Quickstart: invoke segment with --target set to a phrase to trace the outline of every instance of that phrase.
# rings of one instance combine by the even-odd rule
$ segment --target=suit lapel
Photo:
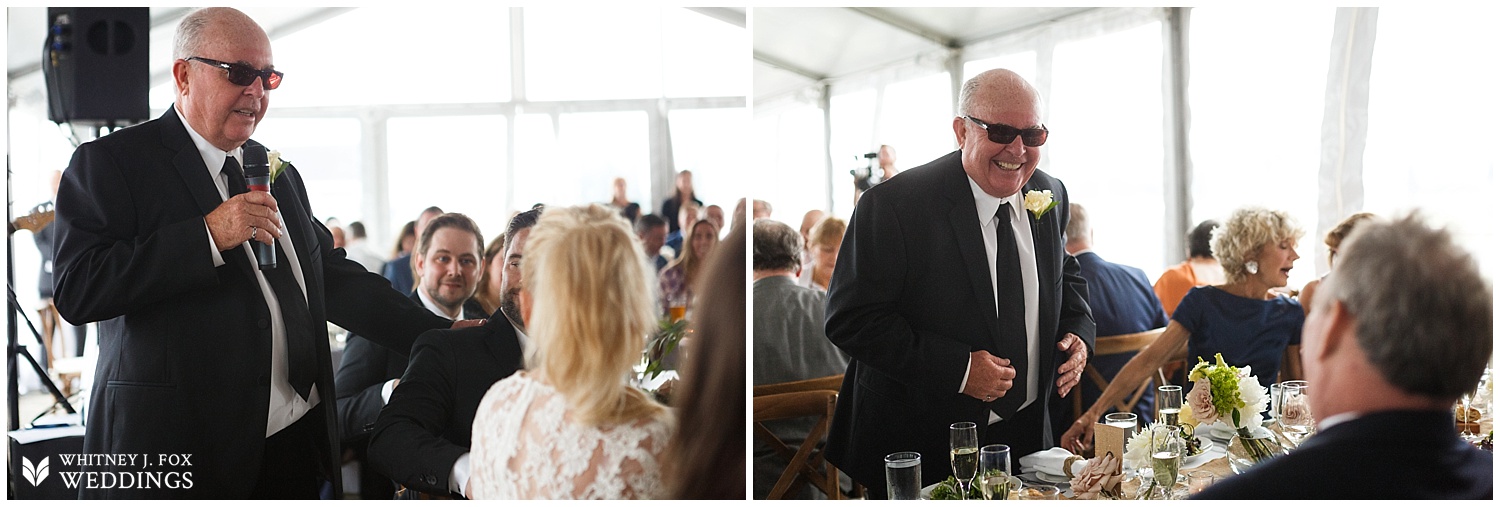
[[[200,212],[206,216],[224,202],[218,191],[217,183],[213,181],[196,146],[187,132],[187,127],[172,107],[160,118],[166,124],[162,131],[164,145],[177,151],[172,163],[182,178]],[[237,247],[220,252],[226,264],[235,265],[241,273],[251,280],[255,280],[252,266],[244,257],[242,248]]]
[[[985,323],[990,335],[988,343],[997,343],[1000,338],[999,320],[994,310],[996,304],[990,266],[977,217],[976,205],[960,162],[955,161],[954,167],[950,172],[950,178],[945,178],[946,196],[951,204],[948,216],[963,259],[974,296],[979,301],[990,304],[984,306]]]

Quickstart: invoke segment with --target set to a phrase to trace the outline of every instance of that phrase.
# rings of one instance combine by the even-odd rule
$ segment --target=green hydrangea
[[[1195,382],[1207,378],[1210,383],[1210,391],[1216,413],[1221,417],[1230,417],[1234,427],[1240,427],[1240,414],[1239,409],[1245,406],[1240,394],[1238,369],[1227,365],[1223,359],[1221,353],[1215,353],[1215,364],[1209,364],[1200,357],[1198,364],[1190,371],[1189,380]]]

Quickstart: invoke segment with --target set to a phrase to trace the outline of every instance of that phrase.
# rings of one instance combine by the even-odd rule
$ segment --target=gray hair
[[[769,219],[756,219],[753,224],[753,269],[758,271],[769,270],[780,270],[795,271],[800,265],[800,257],[802,253],[800,233],[785,223]]]
[[[1446,230],[1428,228],[1415,213],[1394,222],[1366,221],[1343,242],[1338,263],[1313,302],[1320,310],[1335,300],[1343,302],[1355,318],[1357,341],[1373,366],[1381,372],[1387,382],[1409,393],[1450,401],[1474,388],[1492,354],[1493,322],[1492,287],[1482,276],[1472,255],[1454,243]]]
[[[1081,205],[1077,203],[1070,203],[1070,217],[1068,223],[1064,226],[1065,242],[1086,241],[1088,233],[1091,228],[1087,210]]]
[[[184,59],[197,55],[203,43],[203,34],[216,16],[219,9],[211,8],[196,9],[187,15],[179,24],[175,33],[173,51],[173,60]]]

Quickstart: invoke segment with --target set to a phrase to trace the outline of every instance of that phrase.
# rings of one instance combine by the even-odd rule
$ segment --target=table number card
[[[1124,456],[1127,441],[1129,437],[1129,429],[1096,422],[1094,426],[1095,437],[1094,456],[1102,456],[1109,452],[1113,452],[1117,456]]]

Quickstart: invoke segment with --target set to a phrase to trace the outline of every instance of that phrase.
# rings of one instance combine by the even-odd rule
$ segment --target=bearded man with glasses
[[[922,477],[928,484],[950,476],[948,425],[963,421],[979,423],[980,444],[1010,444],[1013,459],[1057,445],[1048,420],[1048,402],[1069,394],[1078,382],[1096,334],[1078,264],[1063,248],[1063,226],[1068,222],[1068,197],[1062,182],[1036,169],[1047,135],[1036,90],[1013,72],[997,68],[970,79],[961,89],[959,113],[951,122],[960,150],[899,174],[862,195],[850,220],[828,295],[826,329],[828,337],[851,357],[826,446],[831,460],[880,499],[886,494],[883,456],[902,450],[922,453]]]
[[[391,288],[388,282],[348,259],[313,213],[298,169],[272,161],[269,191],[248,191],[243,165],[261,146],[250,140],[284,74],[273,67],[270,40],[258,24],[234,8],[210,8],[190,13],[177,28],[172,69],[176,93],[175,105],[158,118],[78,147],[57,193],[55,299],[60,312],[71,322],[100,322],[100,351],[84,441],[84,453],[131,459],[86,460],[80,498],[318,498],[328,480],[334,497],[341,496],[332,367],[326,329],[328,321],[405,354],[421,331],[452,325]],[[279,263],[264,267],[250,246],[255,242],[273,247]]]

